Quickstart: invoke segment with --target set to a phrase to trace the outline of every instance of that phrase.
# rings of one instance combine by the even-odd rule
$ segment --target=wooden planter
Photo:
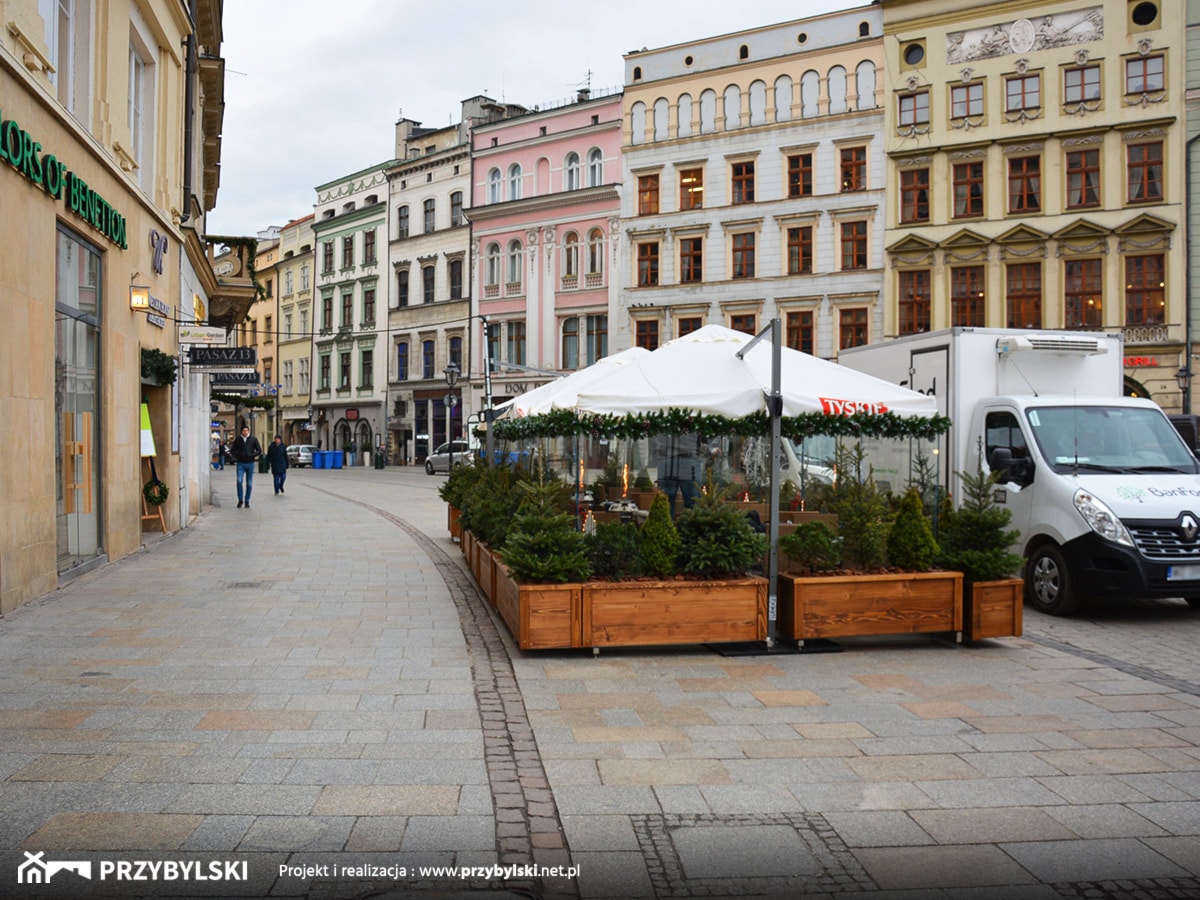
[[[626,497],[637,504],[638,508],[645,511],[649,511],[658,492],[659,491],[653,489],[647,490],[638,490],[630,489]]]
[[[831,530],[837,533],[838,523],[838,518],[837,514],[792,510],[781,510],[780,515],[780,522],[798,526],[810,522],[821,522],[828,526]]]
[[[582,591],[582,646],[589,647],[670,644],[693,644],[765,640],[767,633],[767,581],[759,577],[725,581],[695,582],[682,581],[585,582]]]
[[[461,540],[462,534],[462,530],[460,522],[461,513],[460,509],[448,505],[447,509],[448,519],[448,530],[452,540],[458,539]]]
[[[1022,635],[1024,582],[1020,578],[985,582],[966,582],[964,587],[963,610],[963,628],[966,638],[971,641],[990,638]]]
[[[815,576],[778,575],[778,629],[780,634],[796,640],[905,633],[956,632],[961,636],[963,625],[963,575],[958,572],[913,573]]]
[[[465,529],[461,534],[460,549],[467,560],[469,568],[471,565],[471,561],[474,550],[475,539],[473,533]]]
[[[518,584],[504,565],[498,565],[496,571],[496,607],[521,649],[544,649],[580,647],[581,621],[581,584],[541,585]]]

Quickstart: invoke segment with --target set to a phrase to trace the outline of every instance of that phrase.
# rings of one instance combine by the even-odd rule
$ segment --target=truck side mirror
[[[1000,481],[1009,481],[1025,487],[1033,481],[1033,467],[1032,460],[1026,458],[1018,459],[1014,458],[1011,448],[997,447],[992,452],[989,458],[989,466],[993,471],[998,473]]]

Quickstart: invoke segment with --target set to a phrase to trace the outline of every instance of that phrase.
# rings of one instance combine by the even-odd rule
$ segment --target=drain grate
[[[223,583],[223,587],[227,589],[262,589],[268,587],[271,582],[265,581],[237,581]]]

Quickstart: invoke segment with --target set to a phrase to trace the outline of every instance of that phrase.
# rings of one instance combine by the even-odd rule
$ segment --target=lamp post
[[[1186,364],[1176,372],[1176,377],[1181,393],[1181,412],[1185,414],[1189,414],[1191,410],[1190,384],[1193,374]]]
[[[443,371],[449,390],[445,400],[447,411],[447,434],[450,451],[449,456],[449,470],[452,471],[454,467],[453,434],[453,412],[457,402],[454,390],[461,371],[459,366],[452,360]]]

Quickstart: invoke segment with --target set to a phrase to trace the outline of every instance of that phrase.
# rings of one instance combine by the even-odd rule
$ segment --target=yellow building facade
[[[1185,52],[1181,0],[1112,0],[1064,2],[947,3],[942,0],[883,0],[887,119],[888,205],[886,212],[885,337],[958,326],[1107,330],[1124,332],[1126,372],[1169,412],[1181,409],[1176,372],[1186,365],[1184,116]]]

